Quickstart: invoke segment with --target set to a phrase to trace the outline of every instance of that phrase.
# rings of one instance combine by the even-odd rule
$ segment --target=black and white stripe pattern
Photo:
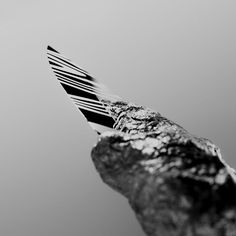
[[[104,86],[96,82],[96,80],[92,77],[85,71],[74,64],[68,59],[63,56],[58,52],[51,47],[49,45],[47,49],[47,54],[50,65],[57,78],[73,102],[80,110],[86,118],[89,123],[99,134],[103,132],[112,128],[115,122],[101,101],[100,102],[101,98],[106,99],[113,99],[118,97],[107,92]]]

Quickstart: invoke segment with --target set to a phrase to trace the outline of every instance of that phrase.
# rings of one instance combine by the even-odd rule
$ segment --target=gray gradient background
[[[209,138],[219,145],[227,162],[236,168],[235,148],[236,127],[235,123],[236,113],[235,105],[236,49],[236,0],[184,0],[174,1],[164,0],[154,1],[128,0],[44,1],[2,1],[0,12],[0,31],[1,35],[0,60],[0,101],[1,105],[0,128],[0,236],[103,236],[144,235],[125,199],[102,183],[90,159],[90,151],[97,139],[96,135],[90,128],[82,116],[71,103],[54,77],[46,59],[46,47],[49,43],[110,87],[114,92],[127,99],[150,107],[182,125],[192,133]]]

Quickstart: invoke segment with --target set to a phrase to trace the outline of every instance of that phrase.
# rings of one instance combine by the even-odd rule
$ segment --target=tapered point
[[[58,53],[60,52],[57,51],[49,45],[47,46],[47,50],[52,51]]]

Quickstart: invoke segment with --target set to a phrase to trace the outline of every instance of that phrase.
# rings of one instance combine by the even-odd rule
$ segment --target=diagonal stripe
[[[89,103],[93,103],[102,104],[100,103],[102,102],[91,99],[79,96],[74,95],[70,95],[70,96],[74,101],[74,99],[77,100],[84,101],[82,100],[89,102]]]
[[[57,75],[57,77],[63,79],[67,80],[67,81],[72,83],[76,85],[78,85],[78,87],[84,87],[82,88],[94,91],[96,90],[98,93],[102,92],[102,90],[98,88],[94,88],[94,87],[90,85],[86,85],[83,83],[77,81],[73,79],[66,77],[68,76]]]
[[[105,111],[106,109],[103,103],[102,102],[90,101],[80,100],[82,99],[76,99],[72,97],[74,95],[71,96],[70,94],[71,99],[75,102],[81,102],[79,103],[87,104],[91,106],[97,107],[104,108]]]
[[[48,53],[48,55],[53,57],[57,59],[63,63],[63,62],[65,63],[67,67],[72,68],[77,71],[81,73],[87,74],[85,71],[75,65],[70,62],[68,61],[70,60],[61,59],[63,58],[58,57],[58,53],[57,56],[52,54]]]
[[[106,116],[110,117],[111,116],[107,113],[102,112],[98,111],[94,111],[94,109],[91,109],[85,106],[84,106],[77,104],[75,105],[79,106],[77,107],[88,111],[91,111],[94,115],[94,113]]]
[[[80,105],[91,109],[95,111],[94,112],[98,111],[103,112],[106,114],[109,114],[105,109],[104,107],[96,107],[92,105],[87,104],[76,101],[74,103],[80,106]]]
[[[79,86],[72,84],[72,82],[68,82],[64,80],[66,79],[62,79],[58,78],[59,81],[63,84],[65,84],[72,87],[81,90],[79,91],[83,91],[90,94],[97,95],[99,95],[97,93],[90,91],[87,90],[79,87]]]

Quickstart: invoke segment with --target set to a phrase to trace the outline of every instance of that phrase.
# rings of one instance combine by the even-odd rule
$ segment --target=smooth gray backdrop
[[[89,152],[97,139],[96,135],[87,124],[80,112],[76,110],[55,78],[48,64],[46,56],[46,47],[48,43],[69,57],[76,63],[106,84],[116,93],[126,99],[152,108],[178,123],[194,134],[209,138],[219,145],[226,161],[236,168],[235,148],[236,124],[235,88],[236,66],[236,0],[230,0],[144,0],[83,0],[43,0],[39,1],[25,0],[18,1],[1,0],[0,19],[0,138],[0,236],[140,236],[144,235],[125,199],[103,184],[92,163]]]

